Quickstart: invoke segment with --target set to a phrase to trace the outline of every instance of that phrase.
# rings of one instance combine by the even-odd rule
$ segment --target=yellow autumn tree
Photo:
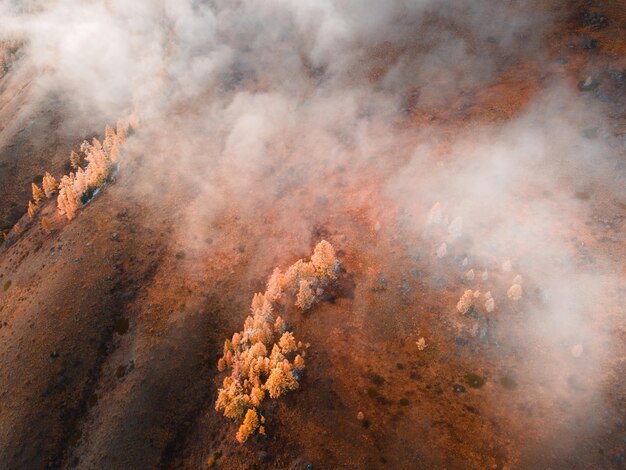
[[[57,191],[58,187],[58,183],[54,177],[48,172],[46,172],[43,178],[42,185],[45,196],[49,198]]]
[[[76,179],[74,174],[71,173],[62,177],[59,187],[59,193],[57,199],[57,204],[60,215],[65,215],[68,220],[72,220],[75,216],[80,204],[79,197],[75,190],[74,185]]]
[[[310,283],[306,280],[301,280],[299,284],[299,289],[297,294],[296,299],[295,305],[304,310],[308,310],[312,306],[315,301],[315,296]]]
[[[337,259],[335,251],[332,245],[325,240],[323,240],[317,244],[311,257],[311,261],[318,275],[324,278],[336,278],[336,274],[339,268],[339,263]]]
[[[47,234],[51,233],[52,229],[52,224],[49,218],[44,216],[41,220],[41,226],[43,231]]]
[[[260,427],[260,422],[257,413],[254,409],[248,409],[245,416],[244,420],[239,429],[236,435],[236,438],[238,442],[242,443],[246,442],[250,435],[251,435]]]
[[[81,161],[82,160],[80,155],[76,152],[75,151],[71,151],[70,156],[70,164],[73,169],[76,170],[80,167]]]
[[[35,204],[39,204],[43,199],[44,197],[44,193],[35,183],[31,183],[32,193],[32,198],[35,203]]]
[[[33,219],[35,215],[37,210],[37,206],[31,201],[29,201],[28,206],[28,212],[27,210],[30,219]]]

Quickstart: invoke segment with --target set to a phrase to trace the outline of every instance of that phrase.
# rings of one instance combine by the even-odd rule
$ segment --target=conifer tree
[[[299,284],[299,289],[297,295],[295,304],[303,310],[307,310],[311,307],[315,300],[315,297],[313,291],[309,282],[305,280],[301,280]]]
[[[116,126],[116,135],[119,142],[119,143],[123,145],[126,141],[127,136],[129,128],[129,124],[123,120],[121,119],[117,121]]]
[[[75,176],[73,183],[73,189],[75,193],[79,199],[87,192],[90,187],[90,183],[89,179],[88,172],[80,168],[79,168]]]
[[[37,204],[43,200],[44,196],[44,192],[34,183],[31,184],[32,192],[32,197],[33,201]]]
[[[47,198],[50,198],[58,188],[58,183],[54,177],[47,171],[44,176],[42,184],[44,193]]]
[[[336,278],[336,272],[338,267],[338,263],[335,251],[332,245],[325,240],[323,240],[317,244],[311,257],[311,261],[317,273],[323,278]]]
[[[438,248],[436,252],[437,259],[438,258],[442,258],[446,256],[447,252],[447,245],[444,241]]]
[[[35,215],[37,210],[37,206],[31,201],[29,201],[28,206],[28,214],[30,219],[33,219]]]
[[[254,409],[248,409],[245,416],[244,420],[237,433],[236,438],[239,443],[245,443],[251,434],[252,434],[259,428],[260,424],[257,413]]]
[[[112,127],[106,125],[104,133],[105,136],[103,142],[102,146],[107,155],[111,156],[111,149],[118,143],[118,139],[116,134]]]
[[[473,302],[474,294],[473,290],[465,290],[459,301],[456,306],[458,311],[462,314],[466,314],[469,310]]]
[[[519,284],[514,284],[508,289],[507,294],[508,298],[516,301],[521,299],[522,297],[523,290],[521,285]]]
[[[70,164],[73,169],[77,170],[80,166],[81,161],[81,157],[77,152],[73,151],[71,151],[70,158]]]
[[[74,185],[76,179],[74,174],[70,173],[69,175],[65,175],[61,180],[59,187],[59,193],[57,199],[57,203],[58,209],[61,215],[65,215],[68,220],[72,220],[75,216],[80,203],[79,199],[79,195],[77,195],[75,190]]]
[[[52,229],[52,225],[50,220],[49,219],[49,218],[44,216],[41,220],[41,226],[43,231],[47,234],[49,234],[50,233]]]
[[[437,225],[443,222],[443,216],[441,204],[438,201],[430,210],[427,217],[427,225]]]

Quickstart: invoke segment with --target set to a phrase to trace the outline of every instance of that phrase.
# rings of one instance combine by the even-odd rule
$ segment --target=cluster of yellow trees
[[[0,79],[4,77],[12,63],[16,60],[19,48],[23,45],[19,40],[2,40],[0,43]]]
[[[78,208],[92,197],[94,192],[106,182],[118,161],[120,148],[125,142],[129,127],[128,122],[120,120],[117,124],[117,129],[113,130],[110,126],[106,126],[104,139],[102,143],[95,137],[91,143],[85,141],[81,146],[81,151],[85,156],[86,165],[84,169],[77,164],[80,160],[74,151],[70,157],[71,161],[77,168],[76,172],[62,177],[59,186],[59,193],[57,199],[57,205],[60,213],[70,220],[74,218]]]
[[[245,442],[254,433],[265,434],[265,418],[259,414],[258,409],[268,394],[270,398],[276,398],[298,387],[298,380],[305,366],[304,358],[306,354],[304,346],[294,338],[293,333],[287,331],[285,322],[280,316],[274,317],[275,308],[284,300],[286,294],[295,295],[295,303],[299,308],[308,309],[318,300],[323,288],[336,278],[339,265],[334,248],[326,241],[321,241],[316,247],[309,263],[299,259],[283,274],[277,267],[268,281],[266,292],[255,294],[251,306],[251,313],[245,320],[243,330],[234,334],[231,340],[225,340],[223,356],[218,362],[219,371],[230,370],[230,374],[223,379],[223,386],[219,389],[215,410],[222,410],[224,416],[241,423],[235,438],[241,443]]]
[[[45,198],[51,198],[57,193],[57,205],[59,213],[69,220],[74,218],[79,208],[91,199],[96,190],[102,186],[109,178],[117,164],[121,146],[125,143],[131,124],[127,121],[119,119],[115,129],[107,125],[104,134],[104,139],[102,143],[95,137],[91,143],[84,141],[81,146],[81,151],[87,164],[83,167],[81,166],[82,156],[72,150],[70,157],[70,164],[76,171],[63,176],[59,183],[50,173],[46,172],[43,178],[41,187],[32,182],[32,198],[28,206],[28,215],[32,220],[39,209],[41,201]],[[51,221],[46,217],[42,217],[41,224],[43,229],[47,234],[51,229]],[[14,230],[19,233],[19,227],[15,226]]]

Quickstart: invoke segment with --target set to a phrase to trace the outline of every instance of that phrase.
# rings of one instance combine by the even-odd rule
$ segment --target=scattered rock
[[[57,358],[59,357],[59,353],[57,351],[53,351],[50,355],[51,358]]]
[[[419,351],[424,351],[422,350],[426,349],[427,345],[424,338],[422,336],[416,343],[416,345]]]
[[[359,421],[363,421],[365,418],[364,413],[361,411],[360,410],[357,414],[357,420]]]
[[[119,238],[119,233],[117,232],[113,232],[111,236],[111,239],[114,240],[118,240]]]
[[[459,384],[453,384],[453,391],[456,393],[463,393],[466,391],[465,387]]]

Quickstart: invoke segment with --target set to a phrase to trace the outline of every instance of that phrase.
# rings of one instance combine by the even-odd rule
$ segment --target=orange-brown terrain
[[[626,432],[626,1],[462,2],[175,2],[67,1],[0,2],[2,61],[0,84],[0,353],[0,469],[384,469],[625,469]],[[240,444],[235,438],[239,425],[214,408],[225,374],[217,369],[226,340],[242,329],[255,293],[264,292],[271,273],[308,257],[321,239],[334,245],[341,269],[310,310],[297,309],[290,294],[275,309],[307,351],[298,389],[259,405],[265,431]],[[41,202],[32,218],[26,213],[32,187],[48,171],[58,180],[71,171],[69,155],[95,136],[102,141],[104,126],[133,115],[137,121],[121,146],[119,162],[95,196],[79,208],[72,221],[58,212],[56,195]]]

